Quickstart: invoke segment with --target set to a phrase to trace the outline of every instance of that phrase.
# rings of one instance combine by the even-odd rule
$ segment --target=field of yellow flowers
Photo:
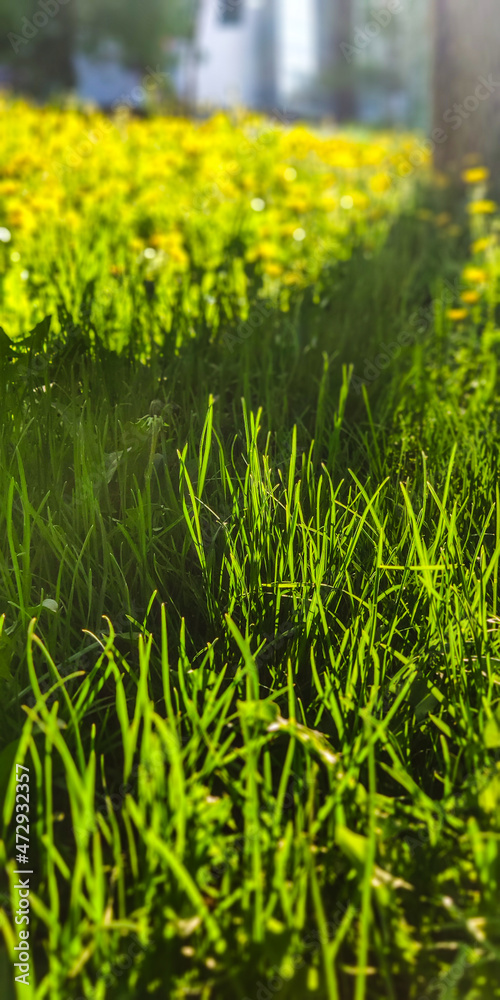
[[[0,274],[2,282],[2,321],[7,334],[16,337],[52,312],[55,320],[61,299],[70,313],[78,315],[86,288],[92,288],[92,321],[108,345],[120,348],[129,337],[133,313],[149,325],[148,336],[159,336],[175,324],[177,340],[195,335],[197,323],[205,323],[212,332],[247,317],[251,299],[268,298],[286,311],[293,292],[318,283],[326,261],[348,259],[355,245],[372,252],[409,196],[410,184],[397,175],[397,164],[414,148],[412,136],[322,134],[301,126],[287,128],[246,115],[236,122],[220,115],[202,123],[177,118],[142,121],[119,116],[109,120],[98,113],[35,108],[4,97],[0,103],[0,240]],[[147,306],[154,288],[154,315]]]

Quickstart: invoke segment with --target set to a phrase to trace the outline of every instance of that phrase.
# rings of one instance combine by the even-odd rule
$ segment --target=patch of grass
[[[5,944],[3,970],[14,955],[13,758],[29,765],[36,792],[32,809],[34,997],[65,1000],[139,997],[358,1000],[416,1000],[434,995],[480,1000],[500,995],[499,877],[500,740],[498,578],[500,527],[498,508],[497,336],[493,313],[451,328],[443,281],[460,273],[452,252],[427,225],[407,216],[372,262],[359,253],[345,271],[333,270],[321,303],[305,295],[288,317],[272,313],[236,351],[219,341],[185,344],[177,356],[140,365],[98,347],[77,353],[39,328],[36,354],[46,360],[38,372],[26,355],[3,357],[0,446],[0,576],[5,615],[0,640],[2,743],[4,905],[0,911]],[[418,310],[432,302],[432,317],[416,341],[359,393],[348,387]]]

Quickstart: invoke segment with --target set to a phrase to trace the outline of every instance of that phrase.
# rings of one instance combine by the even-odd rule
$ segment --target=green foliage
[[[56,0],[2,0],[0,7],[0,58],[11,63],[16,85],[22,90],[33,94],[38,98],[63,91],[75,85],[73,59],[77,51],[99,53],[107,42],[115,43],[125,64],[145,70],[148,64],[166,63],[166,46],[170,38],[188,36],[192,33],[197,0],[144,0],[139,5],[132,0],[70,0],[63,4]]]
[[[103,39],[114,39],[121,45],[124,57],[132,65],[146,66],[148,62],[164,56],[164,44],[169,38],[187,36],[192,32],[194,15],[196,10],[196,0],[145,0],[140,4],[127,0],[77,0],[79,23],[84,44],[91,48],[97,48]]]
[[[2,0],[0,11],[0,58],[11,66],[14,82],[18,88],[39,98],[71,88],[74,84],[74,72],[72,59],[76,44],[77,22],[75,0],[71,0],[68,6],[57,6],[57,0],[49,0],[50,16],[35,0]]]

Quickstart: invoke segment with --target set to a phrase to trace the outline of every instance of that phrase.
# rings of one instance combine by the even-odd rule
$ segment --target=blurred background
[[[329,118],[425,128],[430,122],[431,67],[430,0],[388,0],[375,6],[366,0],[141,0],[0,0],[0,84],[42,100],[68,92],[106,108],[129,95],[131,104],[139,108],[146,102],[137,89],[149,66],[165,73],[162,98],[174,110],[185,109],[205,114],[210,108],[244,106],[316,119]]]

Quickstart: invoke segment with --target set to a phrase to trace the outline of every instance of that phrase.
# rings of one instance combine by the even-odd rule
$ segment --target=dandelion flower
[[[473,253],[476,254],[482,253],[483,251],[487,250],[490,245],[490,240],[488,237],[484,237],[477,240],[473,243],[471,248]]]
[[[390,176],[386,173],[378,173],[371,178],[370,182],[370,186],[371,190],[375,193],[383,193],[390,189],[391,185],[391,180]]]
[[[303,283],[303,277],[301,274],[294,272],[288,272],[284,277],[284,284],[288,286],[299,285]]]
[[[283,267],[279,263],[275,262],[270,262],[265,265],[264,269],[265,273],[272,277],[280,277],[283,272]]]
[[[469,214],[474,215],[479,215],[494,214],[497,210],[498,206],[493,200],[479,200],[469,203],[468,210]]]
[[[488,280],[488,274],[484,269],[472,266],[468,266],[463,273],[464,280],[473,284],[485,284]]]
[[[490,177],[490,172],[488,168],[484,167],[476,167],[465,170],[462,174],[462,179],[468,184],[478,184],[487,181]]]

